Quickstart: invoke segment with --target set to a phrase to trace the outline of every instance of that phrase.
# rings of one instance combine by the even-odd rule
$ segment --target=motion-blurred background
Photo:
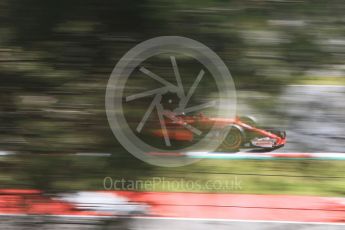
[[[290,141],[286,148],[301,151],[341,151],[344,146],[344,62],[344,3],[340,1],[245,1],[125,1],[45,1],[41,0],[11,1],[2,0],[0,9],[1,23],[0,57],[1,79],[1,149],[35,153],[42,152],[108,152],[119,148],[109,130],[104,111],[104,97],[107,80],[117,61],[133,46],[149,38],[165,35],[185,36],[199,41],[210,47],[224,60],[232,74],[238,90],[240,113],[257,115],[262,122],[285,127],[289,133]],[[184,75],[183,80],[194,79],[196,75]]]
[[[164,176],[173,180],[184,178],[192,180],[200,177],[224,179],[235,174],[243,177],[243,193],[271,193],[344,196],[344,166],[342,162],[312,161],[270,162],[240,161],[235,164],[218,161],[203,161],[189,167],[176,169],[162,169],[141,163],[125,151],[113,136],[106,119],[104,102],[106,85],[112,70],[119,59],[136,44],[153,37],[169,35],[189,37],[205,44],[219,55],[231,71],[237,90],[239,114],[254,115],[264,125],[286,129],[289,143],[279,151],[292,152],[344,152],[345,148],[345,29],[345,5],[343,0],[279,0],[192,0],[188,1],[148,0],[60,0],[56,1],[36,0],[0,0],[0,150],[5,154],[13,151],[22,155],[0,157],[0,188],[34,188],[51,192],[77,190],[103,190],[103,177],[108,176],[124,177],[134,179]],[[94,153],[104,157],[65,155],[76,153]],[[184,75],[183,81],[194,81],[195,75]]]

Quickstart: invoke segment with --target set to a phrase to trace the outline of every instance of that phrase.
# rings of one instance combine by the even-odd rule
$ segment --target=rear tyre
[[[257,119],[251,116],[241,116],[243,117],[239,117],[240,121],[241,121],[246,124],[250,126],[255,127],[257,126]]]

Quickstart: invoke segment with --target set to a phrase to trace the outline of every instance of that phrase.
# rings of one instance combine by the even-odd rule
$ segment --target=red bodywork
[[[191,116],[179,115],[181,116],[176,116],[177,120],[173,121],[167,118],[165,120],[166,128],[168,135],[171,140],[182,141],[193,141],[196,135],[191,131],[184,126],[189,125],[197,128],[201,130],[206,130],[212,127],[217,127],[221,130],[232,125],[240,126],[246,133],[250,133],[249,136],[254,137],[269,138],[270,140],[274,140],[274,145],[270,148],[275,148],[284,146],[286,142],[286,136],[284,131],[281,135],[276,134],[271,131],[256,127],[250,125],[245,123],[238,117],[233,119],[223,118],[210,118],[203,115]],[[158,128],[153,130],[153,135],[157,137],[164,138],[163,132],[163,128]]]

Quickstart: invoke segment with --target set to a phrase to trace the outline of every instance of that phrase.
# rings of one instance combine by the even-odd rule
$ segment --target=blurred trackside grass
[[[105,177],[110,177],[114,180],[137,181],[148,181],[150,185],[138,187],[138,191],[189,192],[234,193],[255,194],[288,194],[330,196],[345,196],[345,161],[293,160],[280,160],[268,161],[252,160],[248,161],[238,160],[203,160],[188,166],[176,168],[153,167],[132,158],[94,157],[66,156],[10,157],[1,161],[3,166],[7,166],[10,170],[2,167],[0,179],[1,188],[37,188],[49,192],[56,192],[80,190],[104,190],[103,183]],[[131,189],[131,185],[127,183],[125,188]],[[240,186],[233,185],[237,180]]]
[[[340,85],[344,86],[345,84],[345,77],[328,77],[310,76],[303,76],[299,78],[298,77],[295,81],[295,84],[308,85]]]

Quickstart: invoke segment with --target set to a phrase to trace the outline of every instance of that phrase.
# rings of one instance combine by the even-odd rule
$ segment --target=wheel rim
[[[232,129],[228,134],[224,141],[224,147],[227,148],[234,149],[239,148],[242,142],[242,136],[239,130],[232,128]]]

